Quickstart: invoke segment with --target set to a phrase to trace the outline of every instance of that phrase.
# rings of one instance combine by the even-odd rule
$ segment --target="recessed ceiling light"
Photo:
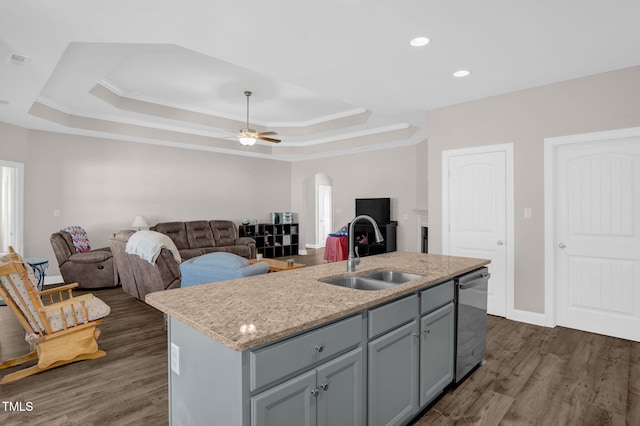
[[[465,77],[469,75],[470,75],[470,71],[466,70],[459,70],[455,72],[454,71],[453,76],[458,78]]]
[[[415,47],[419,47],[426,46],[430,41],[430,39],[426,37],[416,37],[410,41],[410,45]]]

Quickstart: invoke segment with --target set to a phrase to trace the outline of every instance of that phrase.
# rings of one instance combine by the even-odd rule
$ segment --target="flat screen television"
[[[355,206],[356,216],[363,215],[371,216],[378,224],[383,224],[391,222],[390,215],[390,198],[362,198],[355,200]]]

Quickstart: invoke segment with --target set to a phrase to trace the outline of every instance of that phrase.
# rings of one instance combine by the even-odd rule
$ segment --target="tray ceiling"
[[[487,2],[462,1],[444,2],[405,0],[375,4],[359,0],[332,0],[314,5],[289,0],[229,2],[185,1],[90,2],[77,0],[54,2],[39,0],[28,2],[7,2],[0,17],[0,52],[6,60],[0,64],[0,120],[27,128],[262,157],[295,160],[415,144],[428,136],[427,113],[428,109],[640,64],[640,35],[635,18],[640,15],[640,4],[631,0],[608,4],[597,0],[555,2],[491,0]],[[241,147],[233,133],[246,125],[246,90],[251,90],[250,125],[258,131],[275,130],[283,143],[276,145],[259,142],[254,147]],[[419,35],[430,37],[431,43],[421,48],[411,47],[408,40]],[[471,70],[469,77],[454,78],[451,73],[462,68]]]

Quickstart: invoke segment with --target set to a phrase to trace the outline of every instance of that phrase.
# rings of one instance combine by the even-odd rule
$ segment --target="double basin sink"
[[[384,270],[358,276],[346,276],[323,280],[320,281],[330,284],[360,290],[374,291],[389,288],[399,284],[405,283],[423,277],[420,275],[407,273],[398,271],[388,270]]]

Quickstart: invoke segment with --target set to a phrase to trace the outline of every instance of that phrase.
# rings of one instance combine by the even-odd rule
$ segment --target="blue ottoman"
[[[269,265],[265,262],[260,262],[250,265],[249,260],[240,256],[231,253],[223,252],[216,252],[203,255],[185,261],[180,264],[181,274],[181,288],[195,285],[232,279],[262,274],[266,273],[269,269]]]

